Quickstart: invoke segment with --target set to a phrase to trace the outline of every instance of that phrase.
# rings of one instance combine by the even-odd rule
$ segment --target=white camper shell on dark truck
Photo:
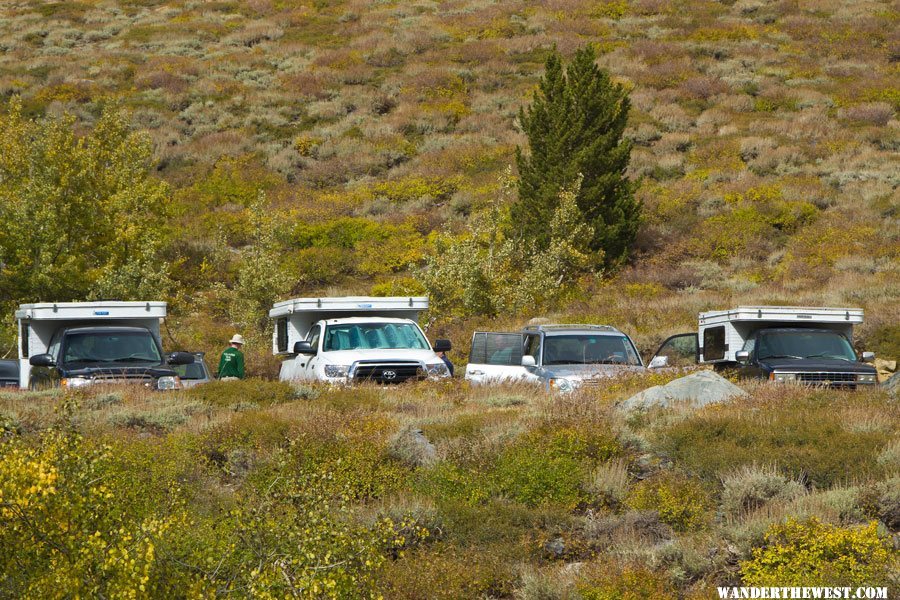
[[[384,384],[391,384],[420,379],[450,377],[446,364],[435,352],[448,352],[451,348],[449,340],[436,340],[433,348],[417,323],[420,313],[428,308],[428,299],[424,297],[336,297],[332,298],[298,298],[276,303],[268,315],[276,321],[273,336],[273,354],[284,357],[280,372],[280,380],[317,381],[344,383],[366,381]]]
[[[166,302],[140,302],[100,301],[96,302],[38,303],[21,305],[16,312],[19,338],[20,387],[34,389],[60,386],[71,388],[101,383],[112,384],[126,383],[143,385],[153,389],[175,389],[180,387],[180,380],[170,365],[193,363],[193,355],[177,352],[167,356],[163,353],[160,337],[160,321],[166,317]]]
[[[858,358],[852,346],[853,326],[863,322],[863,310],[856,308],[745,306],[728,310],[699,313],[698,333],[675,334],[664,342],[649,363],[650,368],[707,364],[720,368],[737,368],[739,375],[781,382],[790,382],[848,388],[876,384],[876,369],[868,363],[875,359],[872,353],[865,352]]]

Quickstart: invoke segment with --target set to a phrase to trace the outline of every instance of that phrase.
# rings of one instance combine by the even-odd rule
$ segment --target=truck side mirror
[[[193,354],[186,352],[172,352],[167,358],[168,364],[173,365],[186,365],[195,363],[195,358]]]
[[[744,350],[735,352],[735,357],[736,361],[742,364],[745,364],[749,362],[750,354],[748,351],[742,351]]]
[[[448,352],[452,350],[452,344],[450,340],[446,339],[436,339],[433,346],[433,351],[438,352]]]
[[[649,363],[648,368],[654,369],[668,367],[669,363],[668,356],[662,355],[663,356],[658,355],[653,357]]]
[[[30,366],[45,367],[51,367],[55,366],[55,360],[51,354],[39,354],[30,357],[29,362]]]
[[[315,355],[316,351],[311,345],[309,341],[299,341],[294,343],[293,350],[293,354]]]
[[[531,355],[522,355],[521,365],[524,367],[536,367],[536,362],[535,357]]]
[[[862,362],[874,362],[875,358],[875,353],[873,352],[862,352],[861,358]]]

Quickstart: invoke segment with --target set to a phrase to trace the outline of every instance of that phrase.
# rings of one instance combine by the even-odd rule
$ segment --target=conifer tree
[[[559,203],[560,191],[582,176],[577,203],[585,222],[594,231],[588,247],[606,268],[622,263],[634,239],[640,219],[641,205],[634,197],[634,186],[625,175],[630,156],[631,144],[623,136],[629,108],[627,93],[621,85],[612,83],[608,73],[596,66],[594,49],[589,45],[577,52],[570,64],[564,70],[559,53],[555,49],[546,62],[546,71],[529,107],[520,111],[520,123],[528,138],[529,154],[517,148],[517,161],[520,177],[518,198],[511,208],[510,230],[512,234],[540,249],[547,249],[551,237],[548,225]]]

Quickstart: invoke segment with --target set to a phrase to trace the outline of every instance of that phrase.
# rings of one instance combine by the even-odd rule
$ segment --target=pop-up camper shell
[[[18,326],[19,343],[18,348],[20,367],[20,387],[25,388],[29,386],[31,367],[29,360],[31,356],[47,353],[54,333],[61,328],[83,325],[134,326],[147,328],[160,342],[160,321],[166,317],[167,307],[166,302],[141,302],[102,301],[96,302],[44,303],[22,304],[15,313]]]
[[[796,307],[764,306],[742,306],[729,310],[704,312],[699,314],[699,362],[709,364],[738,362],[734,354],[742,349],[746,340],[757,330],[770,327],[788,327],[828,329],[836,331],[852,341],[853,326],[863,323],[863,310],[858,308]]]
[[[273,354],[278,355],[290,355],[295,343],[305,340],[310,328],[319,321],[349,317],[377,317],[409,319],[418,323],[419,314],[429,307],[428,297],[361,297],[311,298],[298,298],[275,303],[268,315],[276,321],[273,336]]]

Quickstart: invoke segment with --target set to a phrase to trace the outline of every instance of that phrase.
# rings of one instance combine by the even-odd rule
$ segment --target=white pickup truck
[[[632,341],[626,334],[611,326],[596,325],[561,324],[528,326],[518,333],[474,332],[470,356],[464,378],[475,384],[520,381],[538,384],[549,390],[568,392],[583,386],[587,387],[600,385],[610,377],[627,372],[644,371],[643,362]]]
[[[435,352],[448,352],[451,348],[450,340],[436,340],[433,348],[417,323],[419,313],[428,308],[428,299],[424,297],[338,297],[334,298],[298,298],[276,303],[268,314],[276,321],[273,336],[273,353],[284,357],[279,378],[284,381],[320,381],[336,383],[348,383],[366,381],[382,384],[391,384],[420,379],[450,377],[449,368]]]

